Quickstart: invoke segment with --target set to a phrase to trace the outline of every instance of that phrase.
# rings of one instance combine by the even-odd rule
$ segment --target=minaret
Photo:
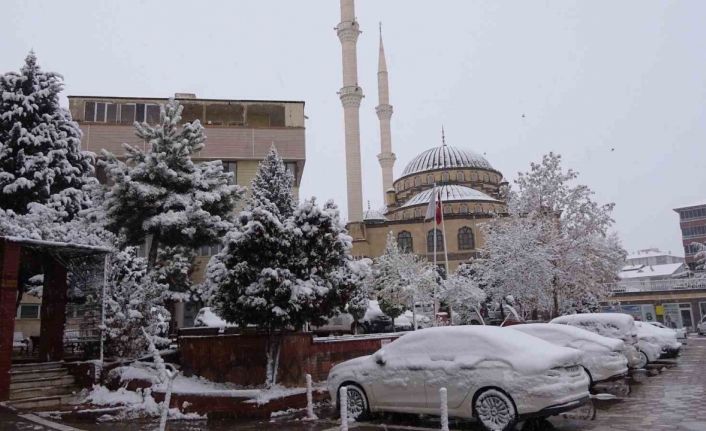
[[[380,24],[379,56],[378,69],[378,96],[379,102],[376,111],[380,125],[380,138],[381,152],[377,156],[382,169],[383,201],[387,202],[387,193],[393,186],[393,167],[396,159],[395,155],[392,151],[390,122],[393,111],[393,107],[389,103],[389,89],[387,68]]]
[[[361,164],[359,113],[360,102],[363,97],[362,89],[358,86],[357,67],[357,53],[356,49],[357,41],[360,32],[358,23],[355,17],[354,0],[340,0],[341,12],[341,22],[335,27],[342,46],[343,86],[338,93],[344,110],[345,144],[347,189],[348,223],[362,222],[363,214]]]

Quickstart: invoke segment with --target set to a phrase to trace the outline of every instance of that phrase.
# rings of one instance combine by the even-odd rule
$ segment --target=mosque
[[[497,215],[507,213],[507,206],[501,197],[500,188],[507,184],[502,175],[481,155],[468,149],[447,145],[442,133],[441,145],[424,151],[408,162],[399,178],[393,180],[393,169],[396,158],[393,152],[390,125],[393,109],[389,102],[388,74],[382,37],[379,44],[378,81],[378,104],[376,111],[380,125],[381,152],[378,157],[382,172],[385,209],[381,211],[363,207],[360,144],[359,109],[363,93],[357,78],[357,41],[360,31],[355,15],[354,0],[341,0],[341,22],[335,27],[342,46],[343,68],[343,86],[339,91],[344,113],[348,218],[347,228],[353,239],[353,255],[363,257],[376,257],[384,252],[388,233],[393,232],[400,248],[437,262],[443,271],[454,271],[458,265],[476,256],[477,250],[484,244],[479,226]],[[444,217],[444,232],[433,221],[425,222],[426,209],[432,196],[434,184],[440,192]],[[448,257],[448,268],[444,265]]]

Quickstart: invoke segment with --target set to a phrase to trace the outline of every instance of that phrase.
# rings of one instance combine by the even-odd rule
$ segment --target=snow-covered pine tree
[[[142,335],[142,327],[160,345],[168,344],[168,339],[163,338],[167,331],[170,314],[163,306],[167,286],[158,282],[148,270],[146,259],[136,256],[136,247],[128,247],[112,255],[105,292],[106,312],[105,316],[106,334],[106,350],[108,354],[120,357],[134,358],[146,353],[148,346],[146,339]]]
[[[357,275],[350,272],[349,263],[351,259],[350,250],[352,246],[351,239],[341,224],[337,206],[331,201],[327,201],[322,208],[317,205],[314,197],[303,202],[294,212],[287,224],[287,229],[292,233],[290,269],[297,281],[292,290],[291,303],[292,324],[296,327],[307,323],[315,326],[323,324],[338,311],[342,311],[357,289]]]
[[[203,129],[198,120],[180,125],[182,108],[174,99],[161,107],[159,124],[152,126],[145,123],[135,123],[136,135],[148,143],[148,150],[144,152],[138,148],[125,144],[127,163],[120,161],[112,154],[104,152],[108,174],[113,183],[105,197],[106,228],[124,238],[127,245],[139,245],[149,238],[148,266],[153,269],[157,261],[159,247],[167,246],[188,246],[193,248],[218,243],[222,237],[232,226],[233,210],[243,188],[233,184],[232,174],[224,172],[221,161],[194,163],[191,157],[203,148],[205,139]]]
[[[10,72],[0,76],[0,207],[18,214],[28,213],[30,203],[40,203],[56,209],[64,220],[69,220],[89,204],[81,188],[94,181],[91,154],[80,151],[81,131],[68,112],[59,106],[59,95],[63,87],[63,80],[60,74],[44,71],[39,67],[35,54],[31,51],[19,73]]]
[[[260,163],[255,177],[254,177],[250,191],[254,196],[254,202],[258,202],[269,201],[277,207],[281,220],[285,220],[293,214],[297,204],[293,193],[294,179],[293,175],[286,167],[282,159],[273,145],[267,155]]]

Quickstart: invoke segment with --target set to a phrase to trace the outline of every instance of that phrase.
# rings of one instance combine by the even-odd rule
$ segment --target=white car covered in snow
[[[634,323],[636,324],[639,339],[659,346],[660,352],[660,357],[676,357],[679,353],[681,347],[681,343],[677,341],[676,334],[673,330],[660,328],[647,323],[638,321]]]
[[[581,352],[580,363],[587,372],[592,383],[606,380],[623,376],[627,374],[627,360],[622,352],[625,348],[623,340],[605,337],[583,329],[567,325],[561,325],[546,323],[531,323],[511,326],[507,329],[519,331],[540,338],[557,346],[573,348]]]
[[[638,339],[636,326],[633,317],[627,314],[619,313],[583,313],[577,314],[562,316],[556,318],[550,321],[551,324],[564,324],[581,328],[609,338],[614,338],[624,341],[625,347],[622,353],[626,356],[629,368],[643,368],[650,362],[659,359],[660,348],[654,344]]]
[[[393,412],[440,415],[440,388],[447,388],[448,415],[463,418],[475,418],[488,430],[510,430],[518,420],[533,417],[545,417],[575,408],[588,401],[589,378],[579,363],[581,353],[574,349],[559,347],[532,336],[503,328],[486,326],[453,326],[429,328],[411,332],[385,346],[372,355],[356,358],[339,364],[330,369],[327,384],[332,400],[338,404],[341,387],[346,387],[349,417],[358,419],[371,412]]]
[[[706,335],[706,316],[704,316],[701,320],[699,324],[697,326],[697,330],[699,335]]]
[[[654,321],[650,321],[648,322],[644,322],[659,328],[670,330],[675,332],[677,340],[681,340],[681,344],[687,344],[687,332],[686,328],[670,328],[666,326],[660,322]]]

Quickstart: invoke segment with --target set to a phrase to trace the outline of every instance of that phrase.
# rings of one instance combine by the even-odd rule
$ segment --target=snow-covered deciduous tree
[[[103,151],[107,172],[113,183],[105,197],[106,228],[124,238],[127,245],[139,245],[149,238],[148,265],[152,269],[156,264],[160,247],[189,246],[195,249],[203,245],[216,244],[232,226],[233,210],[243,188],[233,184],[232,174],[224,171],[221,161],[194,163],[190,157],[203,148],[205,139],[203,129],[198,120],[180,125],[182,108],[178,102],[172,99],[160,109],[160,123],[154,126],[144,123],[135,123],[136,135],[149,144],[147,151],[125,144],[127,163],[118,160],[113,154]]]
[[[356,260],[352,260],[348,263],[351,280],[355,287],[346,307],[346,311],[353,317],[353,330],[354,334],[358,334],[358,328],[359,322],[365,315],[368,308],[371,294],[372,272],[372,260],[368,258]]]
[[[440,297],[445,303],[452,307],[454,315],[458,316],[458,322],[462,324],[471,324],[474,320],[483,319],[479,316],[481,305],[486,300],[487,296],[486,292],[479,287],[479,283],[472,270],[469,264],[462,264],[442,283]]]
[[[158,282],[148,270],[146,259],[136,256],[136,247],[128,247],[112,255],[105,291],[105,299],[106,351],[111,355],[133,358],[147,353],[148,344],[142,333],[143,328],[157,344],[164,345],[169,343],[166,335],[170,314],[162,305],[167,291],[167,286]]]
[[[474,263],[474,268],[487,285],[486,290],[498,299],[508,294],[514,295],[521,309],[526,310],[533,308],[549,310],[556,316],[563,307],[562,303],[579,304],[586,298],[603,298],[608,294],[607,285],[615,280],[617,272],[624,262],[625,253],[616,235],[608,232],[613,223],[611,214],[614,204],[599,204],[593,200],[594,193],[587,186],[574,184],[578,174],[570,169],[566,171],[561,167],[561,155],[550,153],[544,156],[541,163],[532,163],[529,172],[519,174],[515,183],[518,189],[509,191],[509,216],[483,228],[487,243],[483,250],[483,258]]]
[[[394,320],[408,309],[413,309],[416,303],[428,303],[438,299],[438,289],[437,273],[432,264],[413,254],[400,251],[394,236],[391,231],[388,235],[385,252],[375,259],[373,269],[372,288],[377,296],[381,311],[392,318],[394,328]]]
[[[42,71],[33,52],[29,53],[19,73],[10,72],[0,76],[0,208],[22,214],[29,212],[31,203],[41,203],[54,209],[66,220],[70,220],[83,208],[87,207],[88,203],[82,190],[84,186],[95,181],[91,155],[80,150],[81,132],[77,123],[73,121],[68,111],[59,106],[59,94],[63,87],[63,80],[60,74]]]

